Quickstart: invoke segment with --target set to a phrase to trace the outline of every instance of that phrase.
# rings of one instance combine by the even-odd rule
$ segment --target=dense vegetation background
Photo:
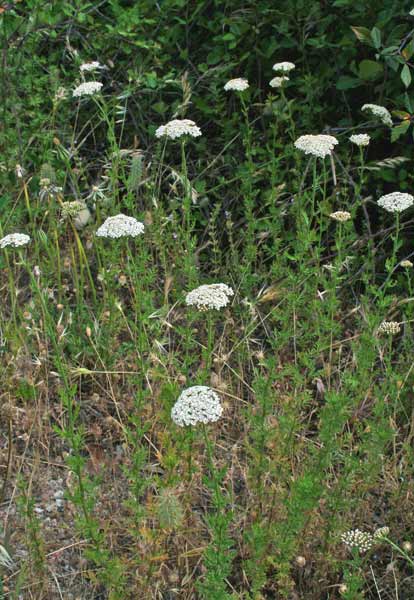
[[[413,553],[413,295],[411,267],[400,265],[414,256],[412,208],[396,218],[376,205],[379,197],[391,191],[412,192],[414,18],[410,2],[263,0],[61,1],[19,0],[0,3],[1,46],[0,193],[0,235],[23,231],[32,237],[28,248],[0,250],[1,391],[0,440],[0,599],[170,599],[408,600],[414,596]],[[224,419],[206,428],[179,428],[171,421],[171,408],[182,389],[197,384],[212,386],[223,398]],[[185,294],[199,284],[225,282],[236,291],[230,307],[211,315],[185,306]],[[99,240],[94,232],[107,217],[121,212],[145,222],[145,235],[136,240]],[[305,157],[293,145],[300,134],[332,134],[340,141],[331,160]],[[195,120],[203,135],[184,144],[158,141],[155,129],[177,117]],[[80,64],[98,60],[103,67],[93,76],[104,84],[99,98],[73,98],[73,90],[82,80]],[[358,528],[371,534],[385,525],[390,531],[366,553],[344,546],[340,534]],[[291,61],[297,66],[282,89],[269,87],[274,62]],[[360,109],[366,102],[387,107],[393,118],[392,128]],[[87,204],[82,222],[63,217],[63,203],[77,199]],[[246,77],[251,87],[241,94],[222,90],[227,80]],[[348,142],[351,133],[369,133],[370,146],[361,150]],[[401,324],[396,336],[381,336],[377,329],[384,320]],[[337,224],[328,216],[339,209],[351,212],[352,221]]]

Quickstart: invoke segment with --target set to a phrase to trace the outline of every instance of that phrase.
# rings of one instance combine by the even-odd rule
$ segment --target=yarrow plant
[[[169,122],[165,125],[158,127],[155,133],[157,138],[164,137],[171,139],[177,139],[183,136],[188,135],[192,137],[198,137],[202,135],[200,128],[196,125],[194,121],[187,119],[179,120],[181,119],[176,119]]]
[[[401,327],[400,323],[393,321],[382,321],[378,328],[378,333],[381,334],[395,335],[399,333],[401,331]]]
[[[345,222],[351,219],[351,215],[352,214],[347,211],[337,211],[332,213],[328,216],[334,220],[340,222]]]
[[[222,415],[223,409],[218,394],[213,390],[206,386],[193,386],[183,391],[172,408],[171,415],[172,420],[180,427],[195,425],[201,423],[205,424],[218,421]]]
[[[338,140],[334,136],[321,134],[319,135],[304,135],[299,137],[294,144],[296,148],[302,151],[306,154],[310,154],[317,157],[324,158],[332,153],[334,146],[338,144]]]
[[[367,134],[354,134],[349,137],[349,140],[354,144],[360,147],[367,146],[369,145],[371,137]]]
[[[14,234],[9,234],[4,237],[0,240],[0,248],[4,248],[8,246],[14,247],[18,247],[25,246],[29,243],[31,239],[29,235],[20,233],[12,233]]]
[[[227,305],[234,294],[233,289],[225,284],[221,283],[216,284],[202,285],[188,293],[185,299],[186,304],[189,306],[196,306],[197,310],[205,311],[211,309],[219,310]]]
[[[364,553],[370,550],[374,544],[374,537],[368,532],[362,531],[358,529],[354,529],[346,532],[341,535],[341,540],[349,550],[357,549],[360,553]]]
[[[99,82],[95,81],[91,81],[87,82],[83,82],[77,87],[73,91],[73,97],[91,96],[101,91],[103,84]]]
[[[414,198],[411,194],[399,192],[393,192],[380,197],[377,203],[379,206],[392,213],[399,213],[411,207],[414,203]]]
[[[132,237],[136,237],[144,233],[144,224],[138,221],[134,217],[130,217],[119,213],[118,215],[107,218],[104,223],[100,226],[96,232],[96,236],[100,237],[109,238]]]
[[[400,266],[404,268],[412,268],[414,266],[413,262],[407,259],[405,259],[400,262]]]
[[[81,211],[85,210],[87,207],[85,203],[81,201],[76,200],[74,201],[66,202],[62,203],[61,208],[61,213],[63,218],[69,218],[67,217],[73,218],[77,217]]]
[[[90,61],[92,62],[88,62],[81,64],[79,68],[81,72],[89,72],[101,69],[102,65],[97,61]]]
[[[285,76],[281,76],[279,77],[274,77],[269,83],[270,86],[274,88],[278,88],[282,86],[285,82],[289,81],[289,77]]]
[[[248,89],[249,85],[248,80],[244,78],[236,78],[228,81],[224,86],[224,90],[227,91],[243,91],[247,89]]]
[[[367,111],[371,112],[374,116],[378,117],[385,125],[392,127],[393,123],[392,118],[390,112],[386,108],[379,105],[373,104],[364,104],[361,109],[363,111]]]
[[[274,71],[279,72],[289,72],[294,69],[295,69],[295,64],[291,62],[287,61],[284,61],[279,63],[275,63],[272,67]]]

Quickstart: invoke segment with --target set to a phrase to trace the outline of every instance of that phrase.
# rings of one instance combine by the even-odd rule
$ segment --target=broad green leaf
[[[383,70],[382,64],[371,60],[366,59],[362,61],[359,65],[359,77],[364,80],[374,80],[378,78],[382,74]]]
[[[362,42],[372,46],[373,44],[371,36],[371,33],[369,29],[365,27],[351,27],[351,29],[357,38],[359,40]]]
[[[393,127],[391,131],[391,142],[395,141],[401,136],[407,132],[411,124],[410,121],[404,121],[398,125]]]
[[[373,42],[376,49],[379,49],[381,46],[381,32],[377,27],[373,27],[373,28],[371,31],[371,38]]]
[[[358,87],[362,85],[362,83],[360,79],[348,76],[340,76],[336,84],[336,88],[339,90],[345,90],[352,89]]]
[[[412,78],[410,69],[406,63],[403,68],[401,72],[401,79],[406,88],[410,86]]]

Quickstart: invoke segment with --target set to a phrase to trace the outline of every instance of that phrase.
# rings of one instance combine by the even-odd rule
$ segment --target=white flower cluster
[[[283,62],[277,63],[272,66],[273,70],[277,72],[288,72],[294,69],[295,69],[295,64],[291,62],[285,61]]]
[[[71,217],[72,218],[77,217],[79,213],[87,208],[85,203],[77,200],[73,201],[67,202],[62,203],[61,208],[61,213],[63,218]]]
[[[144,233],[144,224],[131,217],[121,214],[112,217],[108,217],[102,225],[98,229],[95,234],[99,237],[111,238],[130,237],[136,237]]]
[[[4,237],[0,240],[0,248],[4,248],[8,246],[16,247],[25,246],[29,243],[31,238],[27,234],[15,233],[13,234],[9,234]]]
[[[385,526],[384,526],[375,530],[373,536],[375,540],[380,540],[384,538],[385,537],[387,537],[390,531],[389,527]]]
[[[363,104],[361,111],[367,111],[371,112],[374,116],[378,117],[385,125],[392,127],[393,124],[391,115],[389,111],[384,107],[378,105],[372,104]]]
[[[405,259],[400,262],[400,266],[404,268],[412,268],[414,265],[411,260]]]
[[[367,134],[354,134],[349,137],[349,140],[356,145],[361,147],[364,146],[368,146],[370,142],[371,137]]]
[[[344,544],[351,550],[355,547],[361,553],[369,551],[374,544],[374,540],[373,536],[369,533],[358,529],[354,529],[346,532],[341,535],[341,539]]]
[[[224,86],[224,90],[227,91],[242,91],[246,90],[249,86],[248,80],[244,78],[236,78],[228,81]]]
[[[384,321],[379,325],[378,329],[378,333],[382,334],[382,333],[391,335],[395,335],[399,333],[401,329],[400,323],[393,321]]]
[[[279,77],[274,77],[269,83],[270,86],[274,88],[278,88],[282,86],[285,82],[289,81],[289,77],[285,76],[281,76]]]
[[[94,94],[99,92],[103,86],[103,84],[99,82],[95,81],[90,81],[88,82],[83,82],[77,87],[73,90],[73,96],[75,97],[90,96]]]
[[[410,207],[414,204],[414,198],[411,194],[399,192],[393,192],[380,197],[377,203],[379,206],[392,213],[399,213],[405,210]]]
[[[299,137],[294,144],[296,148],[302,151],[306,154],[311,154],[317,157],[324,158],[328,155],[330,155],[333,150],[335,145],[338,144],[338,140],[334,136],[319,134],[321,135],[304,135]]]
[[[339,222],[343,222],[347,221],[351,219],[351,214],[347,211],[337,211],[332,213],[328,216],[333,219]]]
[[[188,293],[185,299],[187,306],[196,306],[198,310],[205,311],[211,309],[219,310],[224,307],[229,303],[230,297],[234,295],[233,289],[225,284],[219,282],[218,284],[202,285]]]
[[[81,72],[89,72],[97,70],[102,68],[101,64],[97,61],[90,61],[92,62],[87,62],[80,65],[80,68],[79,66]]]
[[[201,131],[194,121],[187,119],[180,120],[176,119],[169,122],[165,125],[161,126],[156,130],[155,134],[157,138],[165,136],[171,139],[176,139],[181,137],[184,135],[189,135],[193,137],[197,137],[201,135]]]
[[[218,421],[222,414],[223,410],[222,406],[220,402],[220,398],[216,392],[207,386],[193,386],[183,391],[180,395],[173,407],[171,413],[171,417],[174,422],[181,427],[201,423],[205,424]]]

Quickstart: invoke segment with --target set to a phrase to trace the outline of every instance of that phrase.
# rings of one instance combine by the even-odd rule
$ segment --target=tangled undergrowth
[[[307,69],[303,60],[293,64],[293,52],[274,51],[273,69],[262,65],[268,81],[262,90],[239,72],[213,71],[220,108],[211,123],[202,117],[205,83],[194,92],[188,72],[169,83],[178,91],[164,119],[162,106],[138,114],[143,79],[125,78],[110,58],[90,54],[78,39],[78,51],[57,27],[53,44],[66,44],[64,61],[47,66],[57,83],[51,90],[41,130],[28,137],[30,114],[17,103],[4,105],[5,156],[1,163],[2,213],[0,235],[1,268],[0,559],[0,598],[148,600],[380,599],[407,600],[414,596],[413,411],[413,208],[411,154],[385,157],[381,151],[400,136],[405,117],[378,104],[361,103],[349,123],[310,130],[301,125],[300,73]],[[26,40],[19,28],[24,19],[17,4],[4,10],[7,61]],[[405,69],[409,35],[395,54]],[[3,72],[5,86],[12,95],[14,77]],[[220,148],[213,138],[219,128],[227,140]],[[15,139],[10,130],[13,119],[18,126]]]

